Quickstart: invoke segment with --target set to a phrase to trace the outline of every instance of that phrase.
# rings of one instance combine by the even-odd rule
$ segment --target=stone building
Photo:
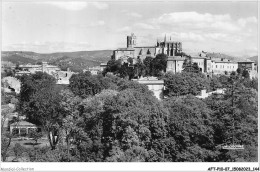
[[[58,71],[55,73],[55,77],[57,81],[57,84],[64,85],[69,85],[70,81],[69,83],[69,80],[73,74],[78,74],[69,70],[71,69],[68,68],[67,71]]]
[[[61,71],[61,70],[58,66],[50,65],[49,66],[47,62],[42,62],[42,65],[33,65],[29,64],[23,65],[18,66],[23,70],[15,73],[17,74],[15,75],[33,74],[34,74],[37,72],[44,72],[52,76],[57,80],[57,84],[65,84],[65,85],[69,84],[69,80],[72,75],[77,73],[70,71],[69,67],[67,71]]]
[[[137,46],[137,38],[133,33],[129,36],[127,36],[127,48],[119,48],[113,51],[112,59],[116,60],[120,59],[124,62],[128,63],[129,59],[132,59],[134,64],[138,58],[139,59],[144,60],[147,56],[154,57],[158,54],[165,54],[168,56],[167,67],[166,72],[171,71],[174,73],[181,72],[183,68],[183,64],[185,59],[190,60],[194,63],[197,63],[200,71],[208,76],[214,74],[218,75],[223,74],[229,74],[233,71],[236,71],[238,67],[248,70],[251,78],[253,77],[257,77],[257,66],[251,61],[247,61],[237,62],[222,58],[214,58],[208,57],[206,52],[202,51],[201,53],[187,57],[182,56],[182,43],[180,42],[173,41],[165,36],[163,41],[157,41],[156,46]]]
[[[224,59],[215,59],[217,60],[212,60],[212,73],[215,74],[227,74],[225,73],[229,74],[233,71],[236,71],[238,67],[238,63],[230,60]]]
[[[42,62],[42,65],[33,65],[29,64],[23,65],[19,65],[19,68],[23,69],[21,70],[23,71],[27,71],[33,74],[37,72],[45,72],[51,75],[54,73],[56,73],[56,72],[61,70],[58,66],[50,65],[49,66],[47,62]]]
[[[257,68],[257,66],[253,61],[249,60],[245,60],[243,61],[239,61],[238,64],[238,68],[241,68],[243,70],[247,70],[249,73],[250,78],[251,78],[255,77],[254,78],[258,77]]]
[[[132,79],[132,81],[135,81],[139,83],[140,84],[146,85],[147,86],[149,90],[153,92],[155,97],[160,100],[163,98],[164,81],[163,80],[159,80],[155,77],[142,77],[138,79]]]
[[[155,57],[157,54],[161,54],[161,53],[165,54],[169,56],[174,56],[181,53],[182,51],[182,43],[180,42],[176,42],[171,40],[167,40],[166,35],[164,39],[164,40],[160,42],[159,43],[158,39],[156,45],[152,46],[136,46],[137,44],[137,38],[133,33],[129,36],[127,36],[127,47],[125,48],[119,48],[113,51],[112,59],[116,60],[120,59],[124,62],[128,62],[126,61],[130,58],[134,59],[133,60],[133,64],[138,59],[144,60],[147,56]]]
[[[174,56],[172,57],[168,57],[167,64],[166,72],[172,71],[170,72],[176,73],[181,72],[183,68],[183,64],[185,60],[185,58],[180,56]]]

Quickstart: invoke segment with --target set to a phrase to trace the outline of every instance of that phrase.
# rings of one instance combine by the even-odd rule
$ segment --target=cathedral
[[[238,62],[222,58],[216,58],[212,57],[205,52],[199,53],[198,55],[186,57],[181,55],[182,53],[182,43],[173,41],[172,42],[171,37],[168,41],[165,35],[163,42],[157,40],[156,46],[137,46],[137,39],[133,33],[129,36],[127,36],[127,48],[119,48],[113,51],[112,59],[116,60],[120,59],[124,62],[128,63],[128,59],[133,59],[133,63],[136,63],[136,60],[139,59],[143,61],[147,56],[154,57],[158,54],[164,54],[168,55],[166,72],[170,72],[177,73],[182,72],[185,59],[190,59],[193,63],[197,63],[198,67],[201,72],[206,74],[209,76],[213,74],[219,75],[222,74],[229,74],[234,71],[236,71],[238,67],[248,70],[250,77],[257,77],[257,67],[253,61],[242,61]]]
[[[164,40],[159,42],[158,39],[155,46],[135,46],[137,45],[137,41],[136,37],[133,33],[129,36],[127,36],[127,47],[125,48],[119,48],[113,51],[113,53],[112,58],[116,60],[120,59],[125,62],[127,62],[127,59],[132,58],[134,63],[138,59],[144,60],[147,56],[155,57],[157,54],[161,54],[161,53],[165,54],[169,56],[176,56],[182,52],[182,43],[180,42],[176,42],[169,40],[166,39],[166,35],[164,39]]]

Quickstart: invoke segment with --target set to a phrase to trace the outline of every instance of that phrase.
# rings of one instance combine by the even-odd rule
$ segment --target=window
[[[13,128],[12,131],[13,135],[19,134],[19,129],[17,128]]]
[[[217,69],[217,64],[216,67]]]
[[[22,136],[26,136],[27,135],[27,131],[26,128],[20,128],[20,135]]]

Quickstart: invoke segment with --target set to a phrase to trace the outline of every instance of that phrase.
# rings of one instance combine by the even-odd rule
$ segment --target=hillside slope
[[[29,58],[14,54],[13,54],[9,56],[3,56],[1,57],[1,61],[8,61],[13,63],[15,64],[19,63],[17,64],[25,64],[29,63],[33,64],[37,61],[36,60]]]
[[[242,61],[246,59],[241,57],[236,57],[220,53],[207,53],[207,56],[212,58],[215,59],[213,58],[222,59],[220,58],[226,59],[237,62],[238,61]]]
[[[253,61],[258,64],[258,56],[252,56],[254,57],[249,57],[248,59]]]
[[[100,63],[105,62],[106,62],[111,59],[111,56],[113,51],[111,50],[98,50],[96,51],[90,51],[68,52],[62,52],[46,54],[32,52],[24,51],[3,51],[2,54],[2,61],[10,61],[13,63],[25,64],[29,63],[33,64],[37,62],[40,62],[45,61],[51,64],[59,65],[64,67],[65,66],[76,69],[81,70],[86,68],[100,65]]]

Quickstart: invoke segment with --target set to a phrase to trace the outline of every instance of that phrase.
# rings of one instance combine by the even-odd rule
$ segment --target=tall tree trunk
[[[4,163],[6,160],[7,156],[7,152],[11,142],[12,137],[9,137],[8,139],[8,143],[4,151],[2,152],[1,153],[3,161]]]
[[[67,156],[69,162],[70,160],[70,137],[68,135],[67,140]]]
[[[51,149],[53,150],[56,149],[56,145],[57,145],[59,138],[58,140],[59,136],[58,135],[56,139],[52,131],[49,131],[48,133],[48,137]]]

